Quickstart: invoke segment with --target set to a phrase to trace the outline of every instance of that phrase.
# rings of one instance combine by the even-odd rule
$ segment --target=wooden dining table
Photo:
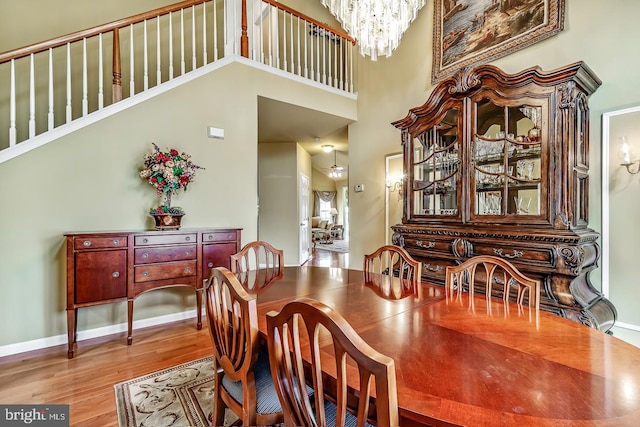
[[[374,349],[393,358],[395,362],[399,410],[402,425],[441,425],[438,420],[469,427],[484,426],[612,426],[640,426],[640,349],[613,336],[552,314],[485,297],[466,293],[447,295],[443,287],[423,283],[419,295],[404,295],[382,291],[366,279],[363,271],[348,269],[304,266],[285,268],[284,275],[263,286],[255,286],[260,333],[266,335],[266,313],[279,310],[288,302],[303,296],[319,300],[337,310]]]

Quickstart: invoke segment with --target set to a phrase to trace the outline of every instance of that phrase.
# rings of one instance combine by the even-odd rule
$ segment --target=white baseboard
[[[614,325],[614,327],[618,327],[626,329],[635,331],[640,332],[640,326],[638,325],[630,324],[622,322],[616,321]]]
[[[67,334],[64,334],[45,338],[2,346],[0,346],[0,357],[61,345],[67,343]],[[196,317],[196,309],[188,311],[133,321],[133,327],[134,331],[137,329],[169,323]],[[127,331],[128,326],[126,322],[121,324],[107,326],[78,332],[78,341],[111,335]]]

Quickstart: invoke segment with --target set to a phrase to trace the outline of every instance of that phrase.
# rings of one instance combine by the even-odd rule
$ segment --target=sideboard
[[[74,233],[65,233],[67,252],[67,296],[68,358],[73,358],[77,348],[77,317],[79,308],[127,300],[128,333],[127,344],[132,344],[133,303],[136,297],[151,290],[177,286],[191,287],[196,291],[197,329],[202,328],[202,294],[204,281],[208,279],[212,267],[222,266],[230,268],[230,256],[241,249],[241,228],[213,228],[209,229],[183,229],[172,231],[141,231]]]

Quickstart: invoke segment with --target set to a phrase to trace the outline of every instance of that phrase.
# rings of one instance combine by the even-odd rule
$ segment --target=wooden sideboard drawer
[[[197,233],[190,233],[188,234],[169,234],[161,235],[163,234],[153,235],[139,235],[135,236],[134,241],[135,246],[159,245],[168,244],[193,243],[195,244],[197,241]]]
[[[196,259],[197,252],[195,243],[194,245],[181,245],[162,247],[151,247],[135,248],[134,253],[135,264],[145,264],[162,262],[166,262]]]
[[[222,231],[220,232],[207,232],[203,233],[203,243],[211,242],[228,241],[235,241],[237,237],[236,231]]]
[[[116,248],[127,248],[127,236],[94,237],[90,237],[86,236],[84,237],[78,237],[74,238],[74,249],[93,249]]]
[[[170,279],[194,276],[197,274],[196,261],[195,260],[158,264],[152,264],[137,266],[134,267],[134,282],[145,282],[159,280]]]

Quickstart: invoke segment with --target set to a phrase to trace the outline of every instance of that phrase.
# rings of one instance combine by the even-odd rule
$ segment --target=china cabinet
[[[443,284],[446,266],[458,264],[472,256],[490,254],[510,261],[525,274],[542,280],[541,308],[604,331],[612,327],[616,317],[615,307],[590,283],[589,275],[599,264],[598,233],[588,227],[589,163],[589,117],[588,98],[602,82],[582,61],[547,73],[536,67],[510,75],[491,65],[463,70],[435,86],[426,103],[410,110],[406,117],[392,124],[401,130],[403,150],[403,223],[392,226],[394,241],[424,263],[423,274],[426,280]]]

